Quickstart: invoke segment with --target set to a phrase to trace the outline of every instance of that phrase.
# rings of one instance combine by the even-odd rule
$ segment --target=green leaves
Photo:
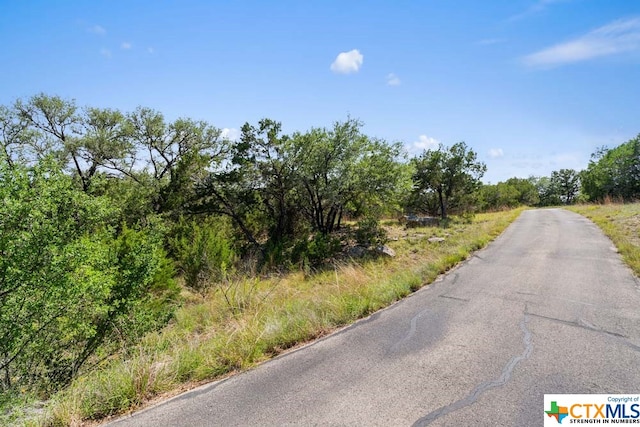
[[[372,139],[361,133],[362,122],[352,119],[342,122],[337,122],[331,130],[321,129],[313,129],[303,134],[297,133],[292,137],[292,149],[296,156],[297,174],[299,183],[296,192],[302,210],[313,229],[322,233],[330,233],[339,226],[343,215],[358,217],[371,215],[378,216],[387,208],[395,207],[402,174],[398,159],[401,153],[401,144],[389,144],[380,140]]]
[[[415,170],[413,177],[414,185],[414,200],[428,211],[432,210],[434,205],[438,206],[440,215],[445,219],[449,208],[461,208],[465,211],[465,205],[469,202],[468,197],[472,196],[479,187],[481,178],[486,170],[486,165],[478,161],[476,153],[468,147],[463,141],[448,148],[441,144],[437,149],[425,151],[420,157],[413,159],[413,163]]]
[[[0,371],[4,374],[0,388],[9,388],[16,384],[23,384],[46,392],[68,383],[94,352],[116,339],[114,325],[120,325],[119,335],[128,333],[127,321],[141,303],[154,295],[147,293],[156,286],[156,272],[163,268],[164,253],[161,248],[161,241],[151,230],[137,231],[125,228],[117,235],[111,218],[118,217],[117,210],[106,197],[92,197],[76,188],[71,178],[63,173],[56,163],[46,160],[31,168],[0,162],[0,247]],[[159,287],[162,293],[173,284],[165,278],[165,283]]]
[[[218,217],[210,217],[200,223],[195,220],[188,220],[181,218],[174,228],[172,235],[169,239],[169,244],[173,256],[185,280],[186,285],[197,291],[205,293],[213,283],[226,279],[232,270],[237,257],[232,247],[232,243],[228,221]]]
[[[572,169],[561,169],[557,171],[553,171],[550,178],[551,180],[551,185],[557,193],[561,200],[565,204],[572,204],[578,195],[580,188],[580,178],[578,173]]]
[[[635,138],[613,149],[602,148],[594,153],[587,169],[581,173],[582,185],[583,190],[591,200],[620,199],[627,201],[637,200],[640,196],[640,135]]]

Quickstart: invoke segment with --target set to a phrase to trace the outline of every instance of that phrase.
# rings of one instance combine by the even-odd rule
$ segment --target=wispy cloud
[[[122,42],[121,44],[121,48],[125,50],[128,50],[132,48],[134,46],[129,42]]]
[[[492,158],[496,158],[503,157],[504,155],[504,153],[502,149],[500,148],[493,148],[489,150],[489,156]]]
[[[389,73],[386,77],[387,81],[387,85],[392,86],[399,86],[401,83],[401,81],[397,75],[393,73]]]
[[[534,3],[525,11],[512,16],[506,20],[512,22],[517,21],[522,19],[542,12],[549,8],[549,6],[556,3],[560,3],[572,1],[573,0],[539,0]]]
[[[100,50],[100,54],[104,57],[110,59],[112,56],[112,54],[110,50],[105,48],[103,48]]]
[[[94,34],[102,36],[106,34],[107,32],[105,28],[99,25],[94,25],[88,28],[87,27],[87,31]]]
[[[363,56],[356,48],[348,52],[342,52],[336,57],[335,61],[331,64],[330,68],[334,73],[345,74],[355,73],[359,71],[363,63]]]
[[[524,57],[522,61],[526,66],[548,68],[588,60],[595,58],[640,50],[640,17],[618,20],[596,29],[578,38],[552,46]]]

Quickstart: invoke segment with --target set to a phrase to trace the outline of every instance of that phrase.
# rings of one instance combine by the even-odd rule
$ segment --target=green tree
[[[578,195],[580,188],[580,180],[579,175],[574,169],[561,169],[558,171],[553,171],[550,178],[551,182],[551,185],[555,190],[564,204],[572,204]]]
[[[518,194],[517,199],[519,205],[534,206],[538,204],[540,200],[539,195],[536,188],[533,184],[529,179],[517,178],[514,177],[507,180],[505,183],[516,190]]]
[[[480,187],[480,180],[486,170],[486,165],[477,160],[477,154],[467,146],[463,141],[448,148],[441,144],[437,149],[427,150],[419,157],[413,159],[415,170],[413,177],[414,191],[418,199],[427,199],[435,197],[438,203],[439,212],[443,220],[447,218],[449,208],[462,208]]]
[[[507,183],[501,182],[494,185],[482,185],[479,191],[479,202],[481,210],[487,210],[507,208],[511,208],[519,205],[520,203],[519,199],[520,193],[516,187]]]
[[[16,111],[5,106],[0,106],[0,140],[1,150],[0,154],[9,167],[13,167],[14,163],[21,164],[26,164],[31,159],[36,158],[35,147],[35,141],[37,133],[29,129],[29,124],[16,113]]]
[[[227,158],[228,144],[221,136],[221,131],[205,122],[186,119],[180,119],[168,124],[160,112],[147,108],[140,108],[127,116],[128,125],[131,129],[131,140],[137,156],[128,160],[119,170],[141,185],[151,184],[156,192],[152,202],[154,212],[160,213],[177,210],[194,198],[194,184],[203,181],[207,176],[209,170],[218,168]],[[143,173],[138,172],[142,166]],[[145,161],[139,161],[140,156]]]
[[[233,266],[236,261],[236,255],[233,247],[228,218],[210,216],[200,220],[181,218],[176,225],[169,240],[169,247],[178,267],[184,278],[186,285],[197,291],[206,291],[214,283],[225,279],[233,270]]]
[[[89,192],[94,176],[102,170],[107,172],[119,174],[123,171],[130,175],[132,171],[132,161],[127,164],[126,159],[136,158],[135,148],[131,142],[131,127],[127,122],[124,114],[116,110],[95,108],[86,108],[83,115],[78,118],[78,136],[67,143],[67,148],[77,165],[76,169],[84,190]]]
[[[538,194],[539,201],[538,206],[551,206],[560,205],[562,202],[557,186],[550,178],[545,176],[541,177],[530,176],[528,179],[535,188]]]
[[[296,133],[291,140],[298,167],[299,185],[297,192],[300,207],[314,230],[324,234],[329,234],[340,227],[343,216],[347,214],[354,218],[380,215],[387,205],[397,205],[399,197],[404,188],[402,178],[406,175],[398,159],[401,154],[401,147],[399,143],[389,144],[384,141],[370,138],[361,132],[362,122],[350,118],[343,122],[336,122],[331,130],[323,129],[313,129],[305,133]]]
[[[242,127],[241,143],[237,145],[242,151],[237,153],[244,159],[242,166],[242,173],[260,202],[256,206],[261,212],[264,219],[270,244],[277,245],[283,241],[294,237],[298,218],[299,209],[296,205],[293,192],[297,182],[297,164],[291,145],[289,136],[281,134],[281,123],[268,119],[264,119],[259,122],[257,128],[247,123]]]
[[[588,167],[581,173],[582,189],[590,200],[602,200],[607,197],[628,201],[640,199],[640,135],[614,148],[610,149],[602,147],[594,153]]]
[[[379,216],[387,205],[397,206],[400,193],[406,185],[400,185],[406,170],[397,160],[401,152],[401,146],[370,138],[361,133],[362,124],[356,120],[335,123],[332,129],[313,129],[304,133],[296,133],[290,137],[281,133],[281,124],[265,118],[256,126],[244,125],[241,139],[233,145],[231,159],[220,170],[212,172],[199,190],[200,202],[197,211],[227,215],[241,229],[247,240],[256,246],[262,246],[257,235],[262,230],[266,231],[268,245],[277,246],[286,241],[307,238],[309,231],[327,235],[340,228],[343,216],[348,215],[353,218]]]
[[[514,177],[494,185],[483,185],[480,190],[479,198],[480,208],[484,210],[511,208],[519,206],[536,206],[540,201],[539,195],[535,186],[531,180]]]
[[[25,124],[35,132],[29,143],[30,150],[36,159],[42,159],[46,157],[54,157],[60,160],[72,170],[82,182],[83,188],[87,189],[89,185],[82,161],[74,147],[74,141],[78,136],[78,130],[81,120],[78,110],[74,100],[66,100],[56,96],[49,96],[42,93],[32,97],[26,101],[17,100],[14,106],[14,111],[20,122]]]
[[[193,197],[194,184],[204,179],[210,169],[214,169],[227,160],[228,142],[221,137],[221,131],[205,122],[183,119],[167,122],[162,114],[149,108],[139,108],[127,115],[115,110],[89,107],[79,110],[74,100],[66,100],[59,97],[40,94],[25,100],[17,100],[12,109],[4,108],[0,111],[0,135],[5,156],[10,163],[15,159],[36,160],[50,155],[60,160],[75,177],[85,192],[92,192],[95,179],[103,180],[103,176],[128,179],[149,190],[140,192],[149,195],[148,203],[154,213],[172,213],[177,217],[182,209]],[[97,190],[99,195],[104,188]],[[103,181],[98,187],[104,187]]]

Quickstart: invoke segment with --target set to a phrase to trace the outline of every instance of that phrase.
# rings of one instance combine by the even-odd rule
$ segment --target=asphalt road
[[[640,393],[640,288],[637,280],[621,260],[611,243],[591,221],[573,213],[557,209],[526,211],[496,241],[438,281],[398,303],[322,340],[269,362],[249,372],[190,391],[154,407],[116,421],[113,426],[443,426],[542,426],[545,393]]]

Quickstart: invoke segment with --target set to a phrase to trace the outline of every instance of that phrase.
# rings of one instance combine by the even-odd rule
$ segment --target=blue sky
[[[43,92],[75,100],[81,106],[109,107],[129,112],[142,105],[162,111],[168,119],[183,117],[202,119],[235,135],[244,122],[254,123],[265,117],[281,121],[286,132],[327,126],[350,115],[363,121],[367,135],[403,142],[411,156],[439,142],[449,145],[464,140],[488,166],[485,182],[496,182],[514,176],[544,175],[561,168],[583,169],[597,146],[617,146],[640,133],[637,102],[640,91],[640,2],[633,0],[559,0],[307,1],[18,1],[0,0],[0,105]]]

